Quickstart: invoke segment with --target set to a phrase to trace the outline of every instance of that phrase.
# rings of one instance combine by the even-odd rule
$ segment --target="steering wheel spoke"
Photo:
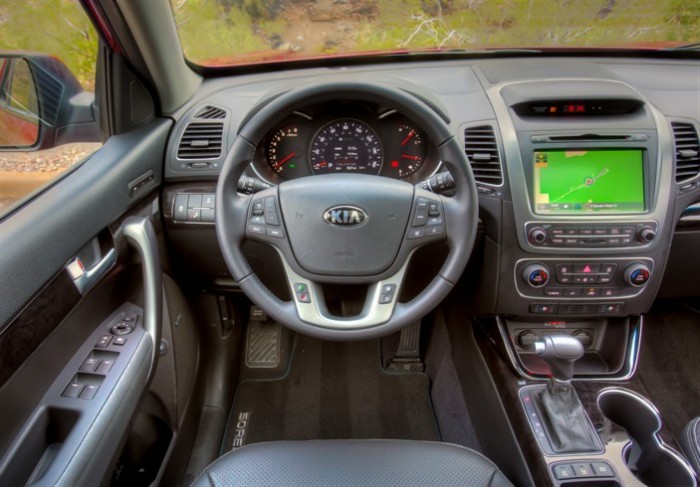
[[[326,305],[322,285],[304,277],[295,272],[289,264],[282,252],[278,249],[299,319],[306,323],[321,327],[342,330],[360,329],[379,325],[389,321],[398,303],[398,298],[410,258],[403,265],[394,275],[370,284],[367,291],[362,311],[357,316],[347,317],[341,317],[331,314]]]

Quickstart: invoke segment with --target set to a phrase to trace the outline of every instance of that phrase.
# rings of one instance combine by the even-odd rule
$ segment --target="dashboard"
[[[670,251],[676,225],[687,208],[700,201],[700,143],[697,135],[700,116],[699,69],[696,61],[561,57],[547,58],[420,62],[278,72],[206,80],[196,99],[173,116],[177,121],[166,156],[164,214],[172,240],[189,258],[205,286],[224,285],[227,276],[213,230],[213,195],[221,165],[245,118],[277,93],[312,82],[355,80],[389,84],[420,98],[446,121],[468,156],[478,189],[480,230],[475,266],[464,278],[471,290],[475,314],[493,314],[537,320],[621,317],[646,313],[659,292],[667,267],[680,268]],[[407,116],[382,105],[349,99],[297,107],[288,113],[281,113],[251,156],[244,193],[292,180],[326,173],[359,173],[399,179],[415,184],[445,176],[435,148],[420,127]],[[676,255],[692,255],[688,246]]]
[[[252,161],[251,168],[259,178],[269,184],[277,184],[284,181],[314,175],[337,173],[350,173],[376,175],[413,182],[422,180],[436,172],[439,167],[435,148],[422,129],[406,117],[394,110],[367,103],[342,103],[320,104],[301,108],[288,115],[265,135]]]

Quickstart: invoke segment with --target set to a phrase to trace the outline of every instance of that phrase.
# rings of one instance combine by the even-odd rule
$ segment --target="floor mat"
[[[240,383],[236,393],[222,450],[262,441],[286,440],[354,438],[390,438],[439,441],[439,437],[429,394],[430,380],[423,374],[387,374],[380,368],[379,341],[351,342],[328,342],[297,335],[289,371],[284,378],[277,380],[251,380]]]
[[[644,384],[667,425],[677,438],[685,425],[694,417],[700,415],[700,348],[700,313],[674,302],[663,302],[656,305],[645,317],[639,373]]]

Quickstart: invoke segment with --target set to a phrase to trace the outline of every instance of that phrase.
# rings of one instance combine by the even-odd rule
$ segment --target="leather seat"
[[[252,486],[372,485],[377,486],[435,485],[444,486],[508,486],[512,485],[493,463],[481,454],[467,448],[451,444],[422,441],[396,440],[311,440],[307,441],[284,441],[252,444],[229,452],[212,463],[194,482],[195,487]]]
[[[679,439],[679,442],[686,456],[696,473],[700,474],[700,417],[697,417],[690,422],[684,429]]]

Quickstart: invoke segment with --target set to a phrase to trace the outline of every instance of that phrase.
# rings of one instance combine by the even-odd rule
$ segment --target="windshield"
[[[405,52],[453,50],[579,48],[606,48],[659,49],[699,42],[700,3],[687,0],[318,0],[170,0],[185,55],[192,62],[208,66],[219,66],[320,57],[366,54],[381,52]]]

